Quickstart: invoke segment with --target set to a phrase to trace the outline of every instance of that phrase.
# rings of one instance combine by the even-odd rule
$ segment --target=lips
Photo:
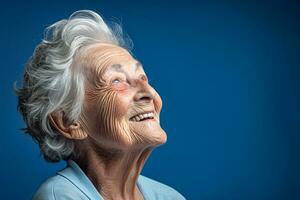
[[[133,121],[138,122],[143,121],[149,119],[154,119],[154,112],[150,111],[152,112],[146,112],[139,114],[136,115],[130,118],[130,121]]]

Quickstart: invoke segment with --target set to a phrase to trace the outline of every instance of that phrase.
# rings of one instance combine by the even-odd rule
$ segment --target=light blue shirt
[[[45,181],[40,187],[34,196],[32,200],[102,200],[104,199],[96,189],[92,183],[89,179],[77,164],[73,161],[69,160],[66,168],[59,172],[54,176]],[[178,192],[174,189],[166,185],[154,180],[141,175],[137,179],[137,185],[142,194],[143,194],[144,200],[185,200],[185,198]]]

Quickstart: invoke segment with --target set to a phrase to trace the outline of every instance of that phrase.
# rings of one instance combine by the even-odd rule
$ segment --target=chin
[[[165,144],[167,141],[167,135],[163,130],[159,138],[158,137],[155,141],[156,146]]]
[[[167,136],[165,132],[161,127],[159,123],[159,122],[152,120],[154,121],[142,122],[135,122],[131,123],[131,129],[133,133],[135,133],[136,136],[142,140],[142,143],[147,143],[153,145],[160,145],[166,143],[167,140]]]
[[[143,143],[152,147],[156,147],[164,144],[167,142],[167,135],[163,129],[161,129],[161,130],[153,132],[149,132],[147,133],[143,132],[143,135],[145,139],[144,139]]]

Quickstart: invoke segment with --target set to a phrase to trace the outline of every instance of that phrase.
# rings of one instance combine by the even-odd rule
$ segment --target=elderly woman
[[[93,11],[84,10],[75,12],[68,20],[61,20],[48,27],[44,39],[36,48],[26,67],[22,87],[17,91],[18,99],[18,108],[23,116],[27,126],[25,130],[39,145],[44,158],[50,162],[67,161],[67,167],[43,183],[38,190],[33,199],[38,200],[57,199],[115,199],[119,200],[126,199],[130,200],[141,199],[185,199],[180,193],[168,186],[139,174],[146,160],[154,148],[166,142],[166,134],[160,125],[159,119],[162,103],[160,96],[149,84],[141,63],[130,54],[126,48],[121,29],[118,25],[115,31],[108,27],[101,17]]]

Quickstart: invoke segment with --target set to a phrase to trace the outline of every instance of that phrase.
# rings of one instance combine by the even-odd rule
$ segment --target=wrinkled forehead
[[[93,74],[95,73],[98,75],[103,75],[104,71],[110,66],[114,64],[129,63],[137,62],[135,60],[126,49],[120,47],[115,45],[99,43],[100,44],[94,44],[87,47],[81,50],[79,54],[77,59],[76,59],[84,69],[84,71],[88,73],[87,75],[91,73]]]

